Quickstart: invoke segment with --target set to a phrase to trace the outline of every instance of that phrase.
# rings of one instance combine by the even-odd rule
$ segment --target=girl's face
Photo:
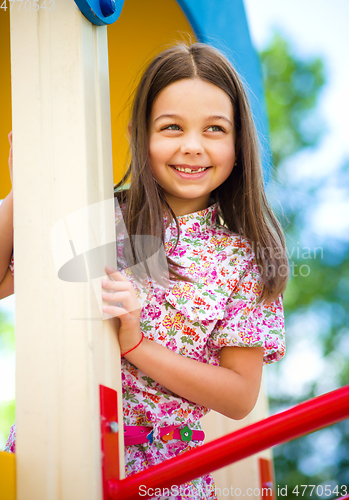
[[[152,172],[159,185],[163,188],[166,199],[177,217],[208,208],[210,193],[227,179],[233,169],[235,158],[234,110],[229,96],[217,86],[196,78],[194,79],[183,79],[168,86],[161,91],[154,102],[150,118],[149,145],[149,156]],[[184,169],[190,170],[187,174]]]

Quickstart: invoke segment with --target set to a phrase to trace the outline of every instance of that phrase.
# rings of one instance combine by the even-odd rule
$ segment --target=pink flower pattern
[[[141,327],[145,336],[182,355],[210,364],[219,365],[220,349],[225,346],[253,347],[264,346],[264,364],[271,363],[283,357],[285,351],[283,310],[281,297],[269,306],[256,303],[261,290],[260,280],[252,249],[248,240],[231,233],[216,221],[217,203],[204,210],[178,218],[180,229],[179,243],[174,251],[177,234],[174,221],[167,227],[165,237],[165,250],[175,262],[186,267],[178,272],[193,279],[195,283],[171,281],[169,288],[163,288],[148,277],[140,294],[146,298],[142,308]],[[148,425],[154,427],[154,443],[126,447],[126,474],[133,474],[153,464],[159,463],[200,445],[202,443],[174,441],[162,442],[157,431],[162,426],[173,425],[188,426],[192,429],[201,429],[199,419],[207,413],[208,409],[184,399],[161,386],[135,367],[123,359],[123,369],[126,379],[132,379],[136,385],[124,397],[125,425]],[[212,476],[208,475],[187,484],[189,500],[216,498]],[[149,410],[141,415],[137,410],[143,403]],[[156,307],[156,322],[151,321]],[[124,385],[124,389],[131,387],[129,382]]]

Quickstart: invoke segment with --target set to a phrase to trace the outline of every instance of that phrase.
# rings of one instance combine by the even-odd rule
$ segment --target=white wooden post
[[[109,322],[102,319],[91,283],[66,282],[58,279],[52,255],[50,231],[56,222],[80,209],[113,197],[107,37],[106,27],[95,27],[83,17],[73,0],[46,1],[47,9],[25,10],[25,5],[15,1],[11,14],[11,48],[14,160],[14,210],[17,373],[16,377],[17,465],[17,500],[93,500],[102,498],[99,402],[99,383],[117,389],[120,409],[122,401],[120,378],[120,355],[117,340]],[[103,235],[113,230],[113,216],[101,216],[99,227],[85,226],[86,238],[93,240],[94,233]],[[120,411],[120,423],[122,436],[122,415]],[[121,442],[120,456],[122,460],[123,451]]]

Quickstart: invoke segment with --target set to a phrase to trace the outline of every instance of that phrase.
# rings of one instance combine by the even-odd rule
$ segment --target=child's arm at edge
[[[3,281],[7,275],[13,249],[13,195],[11,190],[10,194],[4,199],[0,206],[0,282],[1,286]]]
[[[221,348],[220,366],[209,365],[176,353],[148,339],[144,339],[142,343],[134,350],[124,357],[154,380],[173,392],[188,400],[207,407],[234,419],[241,419],[248,415],[253,408],[258,397],[261,381],[263,362],[263,347],[225,347]]]
[[[12,273],[9,268],[10,261],[13,250],[13,192],[12,189],[8,196],[4,199],[0,206],[0,299],[5,297],[14,293],[14,282]],[[11,131],[8,135],[10,145],[10,149],[8,162],[11,180],[11,184],[13,184],[13,152],[12,143],[13,139]]]
[[[14,281],[12,273],[9,267],[4,278],[0,284],[0,300],[14,293]]]

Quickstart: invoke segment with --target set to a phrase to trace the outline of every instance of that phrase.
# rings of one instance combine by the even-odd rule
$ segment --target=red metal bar
[[[119,456],[118,452],[119,448],[118,417],[117,392],[110,388],[100,385],[100,413],[101,435],[102,467],[103,500],[108,500],[108,483],[111,478],[118,479],[120,478],[119,469]]]
[[[151,488],[169,488],[173,485],[179,485],[244,458],[269,447],[289,441],[343,420],[349,416],[349,385],[300,404],[295,407],[234,432],[189,452],[119,481],[113,480],[109,482],[109,500],[126,500],[140,498],[139,492],[142,491],[142,498],[148,498],[143,492]]]
[[[269,500],[276,500],[275,489],[274,473],[273,468],[273,461],[269,459],[263,458],[259,458],[258,463],[259,461],[260,477],[260,490],[262,494],[261,496],[262,500],[266,498]]]

